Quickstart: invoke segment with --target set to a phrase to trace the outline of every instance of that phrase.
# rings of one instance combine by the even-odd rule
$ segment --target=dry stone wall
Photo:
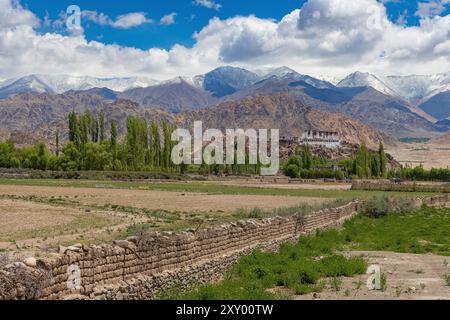
[[[355,215],[360,204],[358,200],[341,207],[323,210],[307,215],[297,214],[286,217],[277,217],[260,220],[254,220],[225,224],[219,227],[191,232],[174,233],[170,232],[156,232],[115,242],[110,245],[84,247],[80,245],[67,248],[64,252],[45,258],[28,258],[21,262],[11,263],[0,269],[0,299],[152,299],[159,291],[177,286],[181,291],[194,284],[209,282],[220,279],[224,272],[243,255],[248,254],[255,250],[276,250],[281,243],[298,239],[300,235],[336,226]],[[432,205],[449,205],[450,195],[416,200]]]
[[[390,191],[413,192],[429,192],[450,193],[450,183],[417,183],[408,181],[395,183],[388,180],[380,180],[376,181],[372,180],[357,180],[352,183],[351,189],[354,190],[382,191]]]

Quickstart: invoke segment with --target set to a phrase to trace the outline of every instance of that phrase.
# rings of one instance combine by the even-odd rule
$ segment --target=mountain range
[[[335,84],[330,82],[299,73],[287,67],[274,68],[269,70],[255,72],[240,68],[227,66],[215,69],[207,73],[193,77],[178,77],[161,82],[142,77],[118,78],[105,79],[89,77],[31,75],[17,79],[6,80],[0,83],[0,129],[16,132],[20,130],[30,132],[37,130],[44,136],[49,136],[53,125],[61,126],[70,110],[74,109],[80,112],[87,110],[97,112],[101,110],[106,113],[114,111],[111,115],[122,121],[127,115],[144,115],[148,118],[171,119],[196,115],[212,119],[214,112],[223,116],[223,108],[232,108],[233,103],[248,105],[246,98],[256,99],[284,94],[307,109],[310,115],[312,109],[325,116],[338,114],[350,117],[361,123],[397,138],[404,137],[430,137],[442,134],[450,129],[450,72],[431,76],[393,76],[381,77],[369,73],[355,72]],[[250,113],[243,119],[249,123],[256,121],[258,115]],[[300,124],[296,133],[292,125],[287,133],[299,136]],[[214,122],[221,123],[220,118],[215,118]],[[301,127],[309,127],[305,121]],[[345,129],[350,131],[351,123]],[[261,109],[250,103],[256,110]],[[264,123],[270,123],[267,118]]]

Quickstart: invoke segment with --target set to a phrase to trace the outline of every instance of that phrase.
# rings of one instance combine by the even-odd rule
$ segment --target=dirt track
[[[380,291],[371,291],[367,288],[366,283],[368,275],[357,276],[352,278],[343,278],[341,288],[337,292],[329,287],[317,294],[310,294],[296,297],[300,300],[320,299],[327,300],[386,300],[390,299],[409,300],[439,300],[443,299],[450,300],[450,286],[446,285],[444,278],[445,275],[450,274],[450,257],[439,256],[428,254],[423,255],[388,252],[368,251],[353,251],[350,255],[365,255],[369,264],[378,264],[381,268],[381,272],[386,275],[386,289],[384,292]]]

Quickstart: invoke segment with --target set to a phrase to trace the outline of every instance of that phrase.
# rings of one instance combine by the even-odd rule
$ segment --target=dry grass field
[[[75,243],[100,243],[127,236],[142,230],[179,230],[222,223],[240,219],[236,212],[258,208],[265,213],[275,209],[305,205],[318,205],[332,201],[332,197],[244,194],[220,194],[214,193],[154,190],[138,183],[136,188],[123,188],[104,182],[91,184],[87,187],[57,186],[47,185],[22,185],[26,182],[7,184],[4,180],[0,187],[0,251],[10,250],[54,247],[60,245],[67,245]],[[221,186],[220,181],[211,185]],[[282,184],[279,188],[287,188]]]
[[[62,198],[85,205],[98,205],[102,206],[106,204],[158,210],[189,212],[202,212],[219,211],[232,212],[237,209],[242,208],[250,209],[257,208],[268,210],[281,207],[290,207],[301,204],[314,204],[323,203],[325,199],[321,198],[307,197],[273,196],[251,195],[237,195],[215,194],[150,190],[107,189],[85,188],[68,188],[25,186],[16,186],[0,185],[0,195],[32,196]]]
[[[439,168],[445,168],[450,167],[450,145],[446,144],[440,144],[429,142],[431,143],[405,143],[399,144],[396,148],[387,150],[393,157],[403,165],[407,165],[413,167],[421,165],[426,169]]]

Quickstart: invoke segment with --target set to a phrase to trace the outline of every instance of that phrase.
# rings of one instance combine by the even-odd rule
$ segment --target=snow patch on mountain
[[[72,90],[86,90],[94,88],[107,88],[115,91],[122,92],[132,88],[145,87],[154,85],[158,82],[149,78],[141,77],[113,78],[98,78],[87,76],[52,75],[51,75],[31,75],[16,79],[11,79],[1,83],[0,86],[0,91],[8,88],[8,92],[12,94],[24,92],[42,93],[44,92],[60,94]]]
[[[359,71],[349,75],[337,84],[338,87],[371,87],[376,90],[382,93],[392,96],[400,96],[395,90],[391,88],[376,76],[372,74],[368,73],[360,72]]]
[[[387,83],[406,99],[413,101],[424,101],[438,94],[450,90],[450,72],[445,73],[430,75],[421,75],[399,76],[389,76],[385,78],[386,83]]]

